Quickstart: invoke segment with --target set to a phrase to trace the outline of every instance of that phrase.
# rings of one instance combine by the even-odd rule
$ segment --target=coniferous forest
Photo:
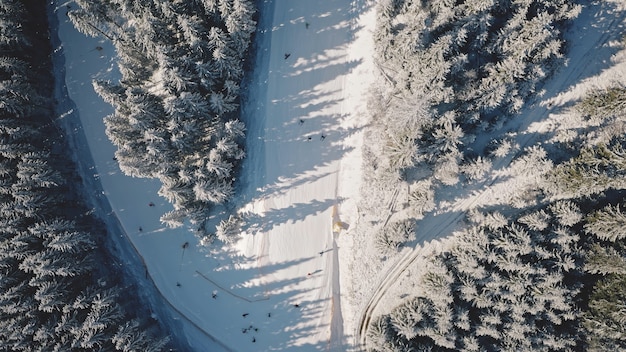
[[[406,184],[409,191],[404,211],[416,222],[434,208],[433,200],[441,187],[480,181],[495,162],[514,153],[510,168],[532,179],[501,209],[474,210],[465,215],[465,228],[452,236],[442,252],[426,259],[419,281],[420,288],[387,314],[379,316],[369,325],[367,349],[374,351],[506,351],[623,350],[626,346],[624,319],[626,261],[625,182],[624,89],[619,86],[591,93],[565,112],[567,119],[580,122],[576,131],[572,129],[555,136],[543,147],[533,146],[517,152],[504,131],[498,132],[541,89],[541,84],[563,65],[568,46],[561,35],[582,9],[575,1],[487,1],[431,2],[383,1],[378,5],[377,42],[378,65],[387,84],[374,95],[372,106],[383,106],[374,114],[375,130],[384,132],[380,146],[369,147],[371,171],[366,177],[369,185],[386,185],[387,192],[399,184]],[[374,233],[380,247],[391,253],[415,237],[416,230],[397,236],[393,222]],[[486,143],[479,136],[486,132],[504,137]]]
[[[0,5],[0,97],[0,266],[0,349],[4,351],[93,351],[97,350],[142,351],[160,351],[169,346],[167,335],[156,322],[148,317],[149,312],[138,303],[138,294],[123,278],[123,273],[113,267],[115,261],[107,250],[104,226],[92,215],[81,197],[81,183],[62,131],[54,122],[54,86],[45,1],[1,0]]]
[[[517,145],[516,127],[529,103],[543,94],[542,87],[566,65],[569,46],[566,33],[587,4],[576,0],[478,0],[437,1],[377,0],[373,55],[379,80],[369,96],[370,123],[365,130],[362,154],[362,190],[354,239],[376,248],[375,258],[361,257],[359,266],[378,269],[408,246],[418,247],[423,231],[437,231],[436,238],[445,230],[419,227],[427,215],[445,216],[455,194],[478,192],[491,186],[486,179],[497,170],[507,177],[524,179],[498,203],[458,210],[459,226],[441,241],[441,250],[421,257],[417,288],[398,297],[394,308],[368,320],[365,349],[373,351],[626,351],[626,83],[592,91],[558,112],[564,127],[535,144]],[[0,0],[0,351],[158,351],[181,348],[150,311],[137,288],[117,260],[109,233],[87,204],[84,186],[64,132],[55,115],[55,86],[46,1]],[[117,149],[115,159],[126,176],[159,179],[160,193],[174,208],[161,216],[161,222],[174,228],[191,222],[202,245],[215,239],[227,245],[240,237],[242,218],[232,214],[211,230],[206,224],[212,210],[231,199],[245,149],[246,128],[240,118],[244,74],[252,70],[250,48],[259,15],[253,0],[76,0],[63,4],[73,25],[84,34],[110,41],[115,47],[120,79],[92,81],[94,89],[116,112],[104,118],[107,134]],[[349,272],[357,286],[365,279]],[[626,38],[613,46],[626,48]]]
[[[538,93],[539,85],[565,62],[566,44],[561,34],[582,9],[573,1],[443,1],[421,2],[384,0],[377,5],[377,29],[374,35],[376,50],[375,59],[385,85],[380,85],[371,100],[371,110],[376,127],[371,135],[378,142],[366,147],[366,165],[365,180],[372,188],[389,192],[402,181],[410,182],[413,194],[410,198],[417,219],[423,212],[432,210],[431,195],[441,186],[480,181],[495,159],[505,155],[512,149],[504,139],[485,146],[480,136],[497,131],[507,120],[514,119],[526,100]],[[364,201],[372,208],[379,207],[377,195]]]
[[[96,90],[104,99],[115,107],[115,113],[105,119],[107,135],[118,148],[116,157],[123,172],[134,177],[157,178],[163,183],[159,193],[174,205],[174,209],[162,216],[161,221],[172,227],[181,226],[186,218],[196,225],[201,236],[212,236],[213,231],[204,228],[204,223],[212,206],[227,201],[232,195],[237,165],[244,156],[243,144],[245,128],[238,118],[240,87],[251,35],[255,30],[255,8],[250,0],[222,1],[213,0],[195,1],[150,1],[139,4],[135,1],[81,0],[75,3],[80,7],[67,12],[77,29],[86,34],[111,40],[116,49],[121,77],[120,82],[100,81],[93,82]]]

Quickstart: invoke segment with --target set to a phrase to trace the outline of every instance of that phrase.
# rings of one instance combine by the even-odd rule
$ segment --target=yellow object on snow
[[[334,205],[333,208],[331,216],[332,218],[332,232],[335,233],[339,233],[343,230],[348,228],[350,226],[349,225],[339,220],[338,210],[336,205]]]
[[[336,222],[334,222],[333,225],[332,231],[338,233],[344,228],[344,224],[342,222],[338,221]]]

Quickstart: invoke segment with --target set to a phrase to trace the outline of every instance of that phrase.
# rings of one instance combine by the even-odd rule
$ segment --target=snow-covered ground
[[[67,19],[65,3],[59,2],[56,7],[62,51],[65,58],[65,86],[71,100],[60,105],[59,118],[78,115],[88,145],[81,145],[91,153],[77,153],[86,165],[95,165],[83,176],[100,182],[103,190],[93,195],[97,206],[109,203],[111,212],[96,211],[106,218],[112,233],[123,233],[128,237],[145,264],[145,276],[153,280],[159,293],[177,313],[189,344],[197,351],[334,350],[349,349],[350,318],[346,319],[344,312],[350,310],[342,300],[348,257],[350,224],[356,220],[356,202],[359,184],[361,129],[365,122],[365,90],[373,71],[368,55],[372,52],[368,37],[375,18],[366,1],[338,0],[316,1],[298,0],[279,0],[264,3],[265,14],[258,28],[267,51],[261,52],[248,101],[243,105],[248,129],[248,157],[244,163],[240,191],[234,203],[246,219],[242,240],[234,247],[221,250],[199,246],[189,228],[168,229],[159,222],[159,216],[172,208],[167,202],[157,196],[159,181],[125,177],[113,157],[115,148],[106,138],[102,118],[113,111],[93,91],[91,82],[94,78],[117,79],[114,51],[109,44],[77,33]],[[339,235],[333,235],[332,223],[339,220],[347,225]]]

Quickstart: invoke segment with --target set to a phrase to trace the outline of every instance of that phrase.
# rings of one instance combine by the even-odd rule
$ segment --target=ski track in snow
[[[540,104],[533,103],[520,114],[504,126],[500,131],[516,131],[515,141],[519,146],[519,151],[494,162],[490,176],[477,186],[472,185],[454,192],[452,200],[442,204],[451,204],[430,214],[418,223],[417,230],[420,244],[426,242],[449,236],[459,227],[467,211],[478,206],[493,205],[506,205],[497,201],[501,196],[514,190],[517,180],[504,172],[514,159],[521,155],[526,147],[540,145],[542,140],[547,138],[545,134],[549,128],[539,127],[549,119],[552,109],[567,107],[583,96],[584,92],[598,86],[593,84],[593,77],[608,68],[612,51],[610,42],[621,38],[619,28],[623,27],[625,17],[624,12],[610,9],[612,4],[588,4],[574,24],[574,30],[567,34],[571,46],[568,51],[569,63],[544,84],[545,96],[534,100],[542,100]],[[425,249],[419,245],[400,256],[394,263],[388,266],[380,281],[369,297],[360,314],[356,327],[355,336],[363,349],[366,345],[366,334],[368,326],[374,315],[383,313],[381,307],[386,296],[398,282],[402,274],[425,253]],[[385,311],[392,307],[385,306]]]
[[[114,111],[92,91],[92,79],[119,79],[115,64],[115,54],[110,43],[78,34],[68,22],[66,2],[51,2],[51,10],[59,23],[59,55],[64,55],[57,74],[61,90],[67,89],[67,96],[60,96],[59,118],[73,123],[64,125],[76,150],[76,157],[93,205],[115,238],[122,264],[144,290],[156,316],[167,316],[164,323],[195,351],[341,350],[347,348],[342,310],[340,284],[345,281],[339,274],[350,242],[332,234],[332,223],[337,220],[348,221],[354,218],[354,205],[360,177],[360,132],[363,122],[363,95],[366,85],[358,74],[369,70],[361,65],[368,53],[354,47],[357,16],[367,9],[365,0],[330,0],[322,2],[299,0],[277,0],[258,3],[264,9],[259,26],[260,47],[254,80],[250,84],[249,101],[242,104],[248,129],[247,142],[248,157],[243,164],[238,197],[232,202],[246,217],[243,239],[233,247],[216,250],[210,247],[201,247],[189,228],[168,229],[159,222],[159,216],[173,207],[157,196],[160,181],[123,176],[113,157],[115,149],[106,136],[102,118]]]

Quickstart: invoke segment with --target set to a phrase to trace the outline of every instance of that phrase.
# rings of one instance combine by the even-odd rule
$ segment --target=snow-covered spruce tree
[[[626,321],[626,312],[624,308],[626,305],[626,275],[623,270],[621,274],[611,274],[607,276],[596,285],[589,299],[589,307],[585,314],[583,324],[586,333],[588,346],[586,350],[596,352],[614,350],[622,350],[626,349],[626,330],[624,327],[624,321]]]
[[[400,221],[394,222],[381,229],[378,235],[376,243],[379,249],[384,252],[392,252],[403,246],[407,242],[415,239],[415,222],[411,219],[407,219]]]
[[[623,147],[623,141],[614,139],[607,145],[601,145],[583,148],[579,155],[557,166],[547,174],[546,180],[541,185],[544,192],[553,199],[563,199],[583,197],[598,194],[610,188],[621,189],[626,188],[626,154]]]
[[[22,51],[32,46],[31,38],[24,33],[25,26],[22,25],[30,20],[24,17],[24,15],[27,11],[23,3],[17,0],[5,0],[0,5],[0,11],[2,15],[0,23],[0,33],[3,33],[0,37],[0,48],[15,51]]]
[[[225,243],[233,243],[237,241],[241,232],[241,228],[243,220],[242,218],[236,215],[230,215],[228,219],[222,220],[216,228],[216,238]]]
[[[492,165],[491,161],[485,158],[478,156],[462,164],[460,167],[461,172],[468,181],[471,182],[482,180],[487,173],[491,169]]]
[[[614,274],[618,274],[622,275],[626,274],[626,257],[616,249],[612,247],[605,246],[595,243],[591,245],[586,254],[585,261],[585,271],[592,274],[599,274],[603,275]]]
[[[148,333],[141,329],[139,320],[131,320],[120,326],[112,340],[117,351],[133,351],[156,352],[164,350],[167,344],[167,339],[156,340]]]
[[[587,217],[587,221],[585,225],[585,230],[600,239],[613,242],[624,239],[626,238],[626,214],[622,213],[622,208],[619,204],[615,206],[609,205],[604,208],[593,213]]]
[[[409,208],[413,211],[412,216],[417,219],[422,219],[425,213],[431,211],[435,208],[434,197],[434,192],[431,180],[425,180],[414,183],[410,189],[408,198]]]
[[[550,210],[555,216],[560,224],[567,226],[572,226],[578,223],[582,220],[583,216],[579,208],[576,204],[571,201],[557,201],[550,206]]]
[[[49,59],[51,50],[46,31],[46,6],[42,0],[28,2],[7,0],[0,2],[0,24],[19,23],[16,39],[0,43],[0,87],[13,89],[7,96],[13,105],[10,109],[5,108],[0,117],[0,351],[53,351],[116,350],[113,338],[118,326],[132,319],[139,319],[143,324],[134,327],[136,333],[149,335],[150,341],[143,350],[162,350],[164,345],[158,329],[152,331],[155,325],[140,317],[137,309],[128,310],[131,295],[122,298],[116,296],[119,289],[110,270],[101,238],[94,232],[96,219],[89,217],[73,183],[67,181],[70,177],[76,179],[71,161],[66,158],[65,142],[50,121],[54,111],[49,89],[52,81]],[[36,51],[31,48],[31,43],[37,43]],[[10,32],[2,30],[3,35]]]
[[[610,88],[604,91],[596,91],[592,92],[579,103],[576,105],[576,109],[585,116],[592,118],[595,117],[600,117],[605,118],[611,115],[618,114],[623,114],[626,109],[626,89],[622,87],[613,87],[615,88]]]
[[[119,56],[119,67],[123,78],[118,82],[94,82],[95,89],[104,99],[115,107],[115,113],[105,119],[107,135],[118,148],[116,157],[123,172],[134,177],[159,178],[164,185],[158,193],[173,203],[175,210],[161,218],[168,226],[180,226],[186,217],[201,228],[212,205],[222,203],[230,198],[235,177],[234,171],[245,154],[242,147],[245,128],[237,119],[239,106],[239,83],[243,76],[243,63],[255,27],[253,2],[249,0],[220,1],[150,2],[137,3],[121,1],[98,0],[76,2],[80,7],[73,21],[81,32],[111,39]]]
[[[580,263],[582,259],[577,249],[579,238],[571,227],[558,222],[556,214],[547,207],[524,217],[524,221],[494,227],[476,226],[457,234],[453,245],[445,252],[432,258],[425,267],[421,282],[423,288],[417,297],[408,300],[387,315],[377,318],[368,337],[373,339],[367,348],[374,351],[393,350],[407,344],[416,350],[455,351],[459,350],[478,351],[504,350],[511,351],[559,351],[580,348],[583,344],[579,332],[580,314],[576,304],[579,287],[575,282],[582,273]]]

